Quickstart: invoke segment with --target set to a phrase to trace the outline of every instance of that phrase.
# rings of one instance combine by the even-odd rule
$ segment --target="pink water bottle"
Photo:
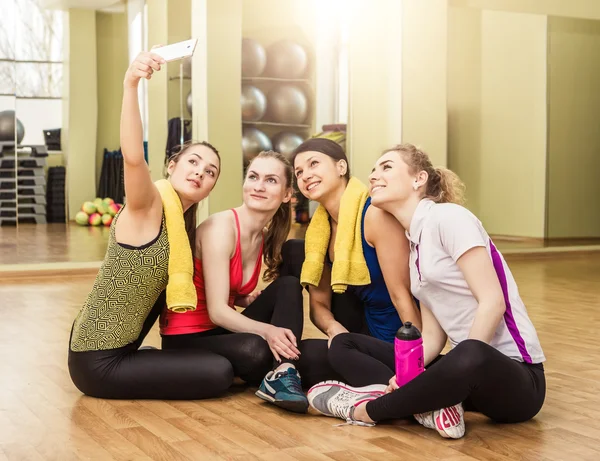
[[[405,322],[401,328],[397,331],[394,342],[395,357],[396,380],[399,387],[403,386],[424,371],[424,354],[421,333],[411,322]]]

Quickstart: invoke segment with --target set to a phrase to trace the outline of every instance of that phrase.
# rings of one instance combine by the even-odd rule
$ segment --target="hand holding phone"
[[[197,39],[191,39],[152,49],[152,53],[156,54],[163,58],[167,62],[185,58],[193,55],[197,43]]]

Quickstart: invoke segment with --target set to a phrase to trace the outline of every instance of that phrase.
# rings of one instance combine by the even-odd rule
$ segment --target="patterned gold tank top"
[[[115,225],[119,215],[118,213],[110,228],[107,252],[92,289],[74,322],[70,346],[71,350],[75,352],[113,349],[125,346],[135,341],[139,337],[145,320],[161,292],[166,288],[168,277],[169,246],[164,214],[159,235],[149,243],[140,247],[133,247],[117,243],[115,236]]]

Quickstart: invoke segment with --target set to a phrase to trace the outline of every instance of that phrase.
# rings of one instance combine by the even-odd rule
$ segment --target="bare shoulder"
[[[234,246],[235,240],[235,228],[233,222],[232,214],[229,210],[213,214],[205,220],[196,228],[195,239],[195,253],[199,259],[202,252],[202,245],[210,244],[228,251]]]
[[[391,234],[405,235],[405,229],[395,217],[389,213],[381,209],[370,205],[365,214],[365,222],[364,226],[365,232],[365,238],[372,246],[374,240],[376,240],[378,236],[383,236]]]

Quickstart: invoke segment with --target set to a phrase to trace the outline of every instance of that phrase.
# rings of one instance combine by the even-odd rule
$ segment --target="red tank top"
[[[183,313],[177,313],[164,309],[160,318],[160,334],[165,335],[170,335],[196,333],[213,329],[217,327],[210,319],[207,308],[205,289],[202,268],[202,261],[194,256],[194,272],[193,279],[197,294],[197,305],[196,310]],[[250,279],[243,286],[243,270],[239,219],[236,211],[232,209],[235,219],[237,232],[234,256],[230,260],[230,288],[228,304],[233,309],[235,297],[251,294],[257,285],[262,265],[263,239],[254,271]]]

